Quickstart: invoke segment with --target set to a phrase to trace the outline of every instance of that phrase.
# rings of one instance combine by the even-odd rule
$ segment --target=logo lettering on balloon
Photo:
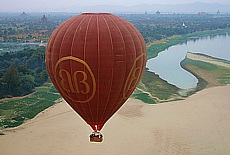
[[[142,54],[136,58],[129,73],[126,81],[124,86],[123,93],[123,98],[126,99],[128,98],[136,87],[138,83],[143,72],[142,67],[143,69],[142,62],[143,62],[142,60],[139,64],[138,62],[145,56],[145,53]]]
[[[82,103],[86,103],[88,102],[94,97],[96,89],[96,83],[94,75],[91,69],[88,64],[84,61],[78,58],[72,56],[68,56],[62,58],[58,60],[55,66],[54,75],[55,73],[55,79],[63,95],[68,98],[75,102]],[[71,63],[72,67],[70,65]]]

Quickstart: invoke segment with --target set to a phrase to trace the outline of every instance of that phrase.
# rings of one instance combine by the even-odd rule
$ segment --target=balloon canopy
[[[48,42],[46,52],[46,64],[49,75],[54,85],[62,96],[73,109],[96,131],[100,131],[106,122],[125,102],[132,93],[137,85],[143,73],[146,63],[146,47],[142,36],[138,30],[129,22],[119,17],[109,13],[84,13],[71,18],[61,24],[52,34]]]

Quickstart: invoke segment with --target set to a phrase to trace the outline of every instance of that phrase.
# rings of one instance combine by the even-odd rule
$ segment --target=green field
[[[36,92],[23,98],[17,99],[11,99],[4,101],[0,101],[0,128],[4,128],[15,127],[25,122],[25,121],[34,117],[39,113],[46,109],[47,108],[55,104],[57,100],[61,97],[60,95],[56,93],[51,91],[53,86],[51,84],[47,83],[42,86],[36,88]]]

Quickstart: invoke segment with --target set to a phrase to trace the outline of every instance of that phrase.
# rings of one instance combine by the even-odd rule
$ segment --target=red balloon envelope
[[[83,13],[83,14],[73,17],[63,23],[53,32],[47,45],[46,56],[46,63],[48,72],[54,85],[62,96],[75,111],[96,131],[100,131],[106,122],[125,102],[132,93],[137,85],[143,73],[146,62],[146,47],[142,36],[136,28],[129,22],[119,17],[109,13]]]

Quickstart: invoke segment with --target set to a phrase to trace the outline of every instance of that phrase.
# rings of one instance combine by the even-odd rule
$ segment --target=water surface
[[[184,43],[175,45],[170,47],[164,51],[160,52],[158,56],[147,61],[147,66],[149,70],[157,74],[163,79],[167,81],[169,83],[175,85],[180,88],[184,89],[188,89],[193,88],[197,85],[198,79],[190,73],[185,70],[180,66],[180,62],[184,59],[187,53],[187,52],[200,53],[201,53],[218,58],[224,59],[230,61],[230,34],[224,34],[226,35],[221,35],[204,37],[197,39],[187,41]]]

